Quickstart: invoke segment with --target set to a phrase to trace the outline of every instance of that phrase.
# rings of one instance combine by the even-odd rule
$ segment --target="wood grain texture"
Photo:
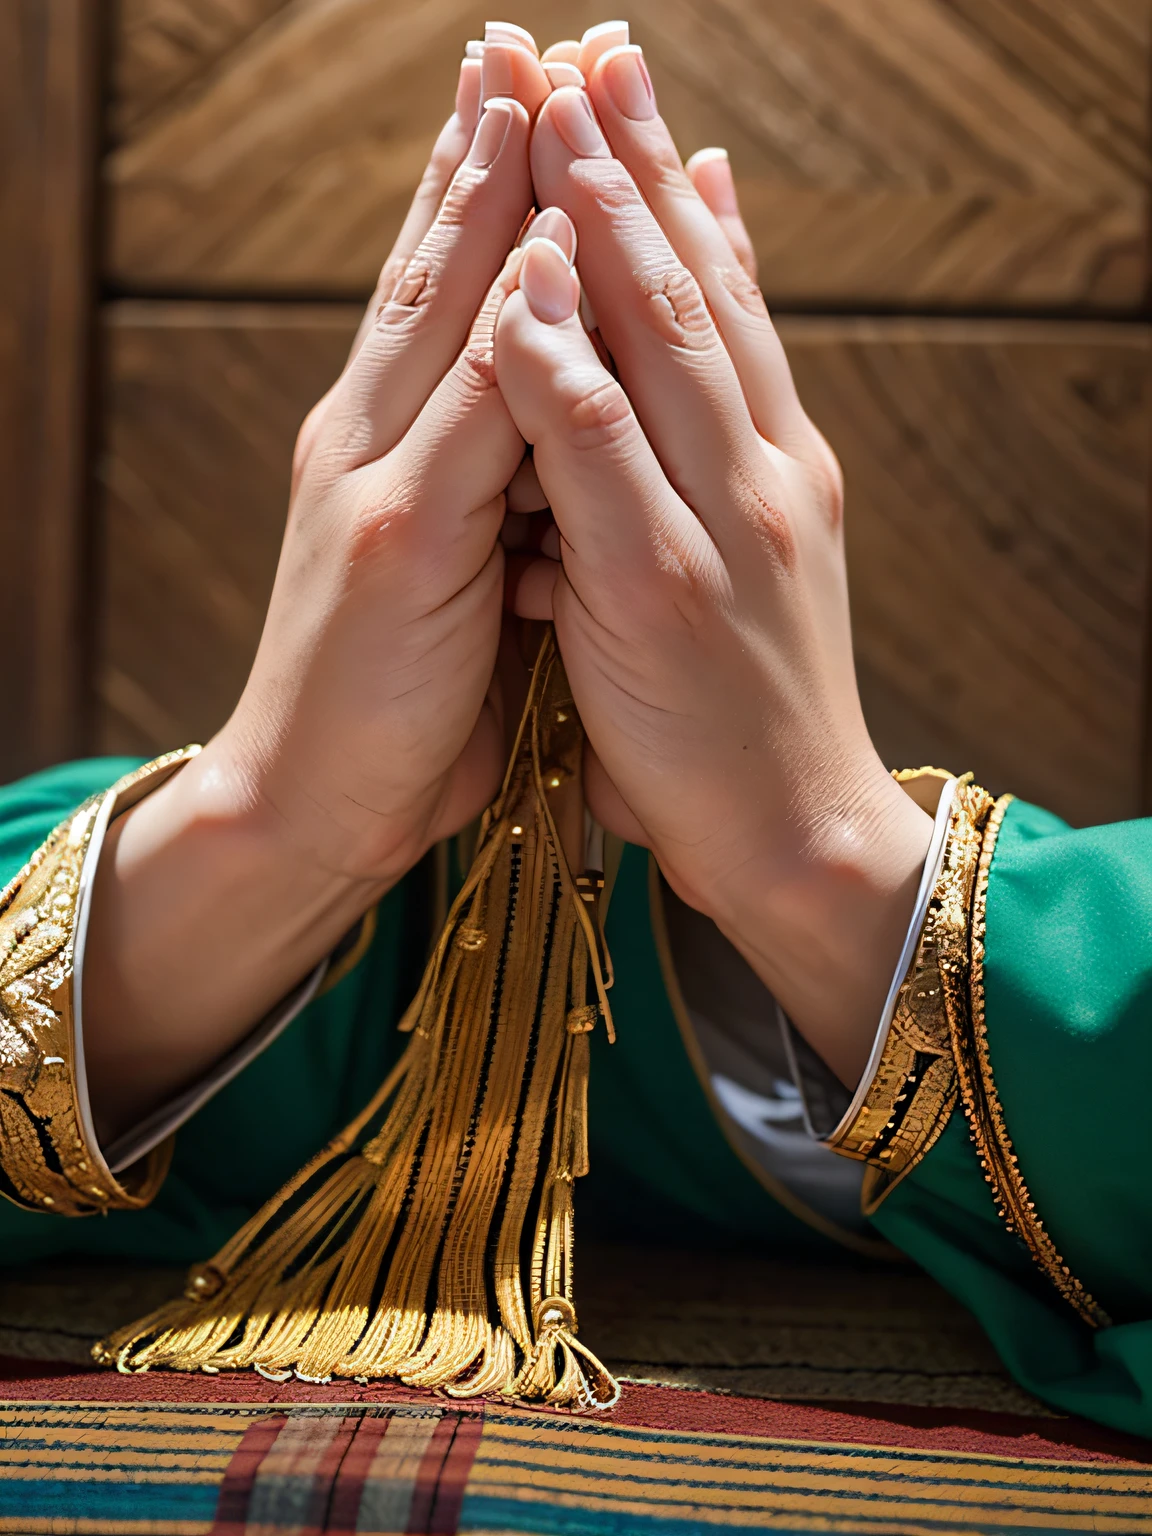
[[[625,10],[647,52],[665,113],[685,153],[710,142],[729,146],[770,297],[800,306],[1040,306],[1124,311],[1141,302],[1148,184],[1149,6],[1142,0],[740,0],[636,0]],[[128,291],[349,294],[368,290],[448,105],[462,43],[481,32],[486,13],[466,0],[166,0],[123,0],[113,118],[119,140],[108,161],[111,276]],[[599,15],[584,1],[533,0],[512,13],[545,40],[579,31]]]
[[[866,712],[886,762],[970,768],[993,789],[1011,788],[1083,823],[1134,815],[1139,804],[1141,656],[1146,571],[1150,336],[1147,328],[1093,323],[791,320],[781,325],[804,400],[841,455],[848,481],[848,542],[857,653]],[[291,445],[299,420],[338,371],[358,316],[349,306],[124,303],[109,312],[110,434],[105,474],[107,543],[102,652],[103,745],[107,750],[151,752],[208,734],[224,719],[240,689],[256,643],[284,516]]]
[[[92,300],[92,195],[97,166],[96,94],[98,41],[91,0],[9,0],[0,7],[0,653],[5,657],[0,673],[0,782],[81,750],[84,744],[87,643],[82,582],[89,434],[88,360]]]

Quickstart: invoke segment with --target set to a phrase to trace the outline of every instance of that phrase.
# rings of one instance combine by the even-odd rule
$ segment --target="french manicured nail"
[[[626,21],[615,20],[602,23],[590,28],[583,34],[579,61],[586,74],[590,75],[595,61],[604,53],[610,49],[628,44],[630,40],[629,27]]]
[[[465,58],[478,61],[482,60],[484,51],[484,42],[477,40],[470,40],[466,42],[465,51]]]
[[[543,64],[560,62],[577,65],[581,46],[578,41],[571,39],[566,39],[550,45],[540,57]]]
[[[536,318],[547,324],[557,324],[570,318],[577,311],[579,286],[564,251],[547,238],[530,238],[524,249],[525,253],[519,276],[519,286]]]
[[[524,244],[534,239],[548,239],[565,253],[569,266],[575,263],[577,240],[575,228],[567,214],[561,208],[551,207],[540,211],[524,235]]]
[[[636,121],[646,121],[655,117],[656,109],[654,92],[640,47],[636,45],[627,45],[613,50],[602,59],[601,72],[611,102],[625,118]]]
[[[562,62],[555,62],[549,61],[542,66],[553,90],[568,86],[584,87],[585,77],[576,65]]]
[[[497,21],[491,21],[485,23],[485,42],[508,44],[526,49],[534,56],[539,56],[535,40],[530,32],[512,23]]]
[[[687,166],[692,180],[713,213],[720,216],[739,216],[739,204],[727,150],[717,147],[702,150],[690,157]]]
[[[512,103],[498,99],[486,102],[467,157],[467,163],[473,166],[486,167],[492,164],[503,146],[512,118]]]
[[[514,45],[486,42],[482,64],[482,98],[485,102],[494,97],[513,97],[515,93],[515,53],[524,51]]]
[[[481,98],[481,62],[477,59],[465,58],[461,66],[455,105],[456,116],[469,132],[474,132],[477,123]]]
[[[585,157],[608,156],[610,152],[586,94],[582,90],[566,87],[552,93],[548,105],[549,113],[557,131],[567,146],[574,154]]]

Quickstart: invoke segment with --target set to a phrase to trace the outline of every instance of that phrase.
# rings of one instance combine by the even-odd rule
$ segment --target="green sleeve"
[[[361,1106],[388,1071],[404,1040],[394,1027],[418,980],[426,949],[427,919],[423,872],[418,870],[390,892],[378,909],[374,940],[362,961],[336,985],[319,995],[265,1051],[179,1130],[171,1172],[150,1207],[74,1220],[23,1209],[0,1198],[0,1265],[40,1261],[63,1254],[134,1259],[148,1263],[187,1264],[210,1255]],[[92,793],[105,789],[137,765],[137,760],[106,758],[56,767],[0,789],[0,883],[7,883],[55,826]]]
[[[110,757],[66,763],[0,787],[0,888],[6,886],[53,829],[72,811],[91,795],[108,788],[120,778],[140,765],[141,759]]]
[[[985,977],[989,1055],[1007,1130],[1038,1214],[1066,1265],[1114,1321],[1097,1330],[1082,1321],[999,1218],[959,1108],[938,1144],[882,1204],[873,1219],[882,1232],[919,1262],[978,1316],[1019,1383],[1055,1406],[1137,1434],[1152,1435],[1152,908],[1152,820],[1075,831],[1036,807],[1014,801],[1004,820],[989,875]]]

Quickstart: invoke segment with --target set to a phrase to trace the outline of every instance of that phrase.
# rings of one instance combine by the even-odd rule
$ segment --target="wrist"
[[[103,1129],[116,1134],[168,1094],[194,1080],[232,1047],[323,959],[386,889],[384,884],[324,869],[301,852],[209,747],[174,776],[111,823],[95,874],[84,970],[84,1039],[92,1104]]]
[[[843,776],[842,792],[791,824],[787,840],[778,834],[763,840],[763,854],[751,858],[715,921],[752,964],[798,1028],[845,1082],[853,1087],[868,1058],[877,1025],[907,931],[932,834],[932,818],[910,799],[876,759]]]

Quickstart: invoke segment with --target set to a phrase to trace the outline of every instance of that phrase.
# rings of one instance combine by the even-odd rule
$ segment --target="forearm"
[[[102,1141],[114,1137],[167,1097],[196,1079],[237,1044],[273,1006],[317,965],[388,885],[331,872],[296,845],[268,808],[221,769],[211,747],[111,825],[96,872],[86,944],[82,1003],[85,1062],[93,1114]]]

